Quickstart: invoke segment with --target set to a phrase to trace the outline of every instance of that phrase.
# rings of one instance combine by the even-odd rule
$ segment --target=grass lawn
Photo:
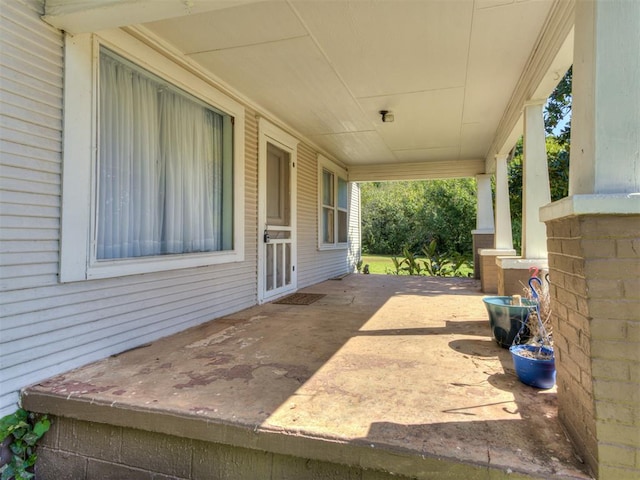
[[[363,269],[365,264],[369,264],[370,274],[387,274],[387,267],[391,272],[395,271],[394,265],[391,259],[394,255],[362,255],[363,265]]]
[[[389,272],[395,272],[395,268],[392,259],[393,255],[362,255],[363,265],[363,269],[365,264],[369,265],[370,274],[386,274]],[[473,275],[473,267],[462,267],[462,276],[466,276]],[[401,261],[402,256],[398,254],[397,258]]]

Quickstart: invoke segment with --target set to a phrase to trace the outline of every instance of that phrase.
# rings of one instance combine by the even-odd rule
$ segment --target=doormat
[[[325,294],[301,293],[295,293],[273,302],[274,304],[297,305],[309,305],[326,296]]]

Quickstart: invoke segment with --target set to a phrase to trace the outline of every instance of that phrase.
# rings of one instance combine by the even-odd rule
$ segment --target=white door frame
[[[297,158],[297,150],[298,140],[267,120],[260,118],[258,125],[259,136],[258,155],[258,236],[257,240],[258,250],[258,304],[270,301],[289,293],[294,292],[297,288]],[[279,290],[275,293],[267,293],[265,279],[266,271],[265,264],[266,260],[264,232],[267,221],[266,203],[267,177],[267,143],[269,143],[289,153],[291,162],[290,181],[291,248],[291,282],[288,288]]]

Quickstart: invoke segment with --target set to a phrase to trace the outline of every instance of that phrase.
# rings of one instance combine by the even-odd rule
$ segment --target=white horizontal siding
[[[297,179],[298,201],[297,209],[298,223],[298,287],[302,288],[351,271],[355,262],[351,260],[352,255],[348,249],[325,250],[319,251],[318,246],[318,179],[317,154],[311,148],[304,144],[300,144],[298,148],[298,175]]]
[[[0,62],[0,152],[1,156],[0,195],[0,416],[15,410],[19,389],[59,373],[177,332],[211,319],[252,306],[257,302],[257,124],[254,112],[247,109],[245,124],[245,210],[238,215],[245,223],[245,261],[240,263],[64,284],[58,282],[60,228],[62,95],[62,34],[40,21],[41,1],[3,0],[0,16],[2,58]]]
[[[4,2],[0,14],[0,110],[0,264],[2,268],[0,290],[4,290],[56,283],[58,267],[57,243],[59,239],[60,197],[63,40],[59,32],[40,21],[39,2],[21,2],[14,0]]]

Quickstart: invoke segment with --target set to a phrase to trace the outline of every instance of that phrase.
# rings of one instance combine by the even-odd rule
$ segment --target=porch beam
[[[573,62],[573,31],[575,0],[555,0],[550,10],[545,23],[508,104],[486,158],[486,173],[493,173],[495,164],[495,155],[508,153],[520,136],[523,105],[534,98],[547,98]]]
[[[70,34],[93,32],[101,30],[138,24],[233,7],[255,1],[248,0],[141,0],[45,0],[45,13],[42,19],[51,25]]]
[[[393,181],[472,177],[484,173],[485,163],[483,159],[470,159],[466,160],[440,161],[427,161],[419,163],[393,163],[383,164],[353,165],[348,168],[349,181]]]

